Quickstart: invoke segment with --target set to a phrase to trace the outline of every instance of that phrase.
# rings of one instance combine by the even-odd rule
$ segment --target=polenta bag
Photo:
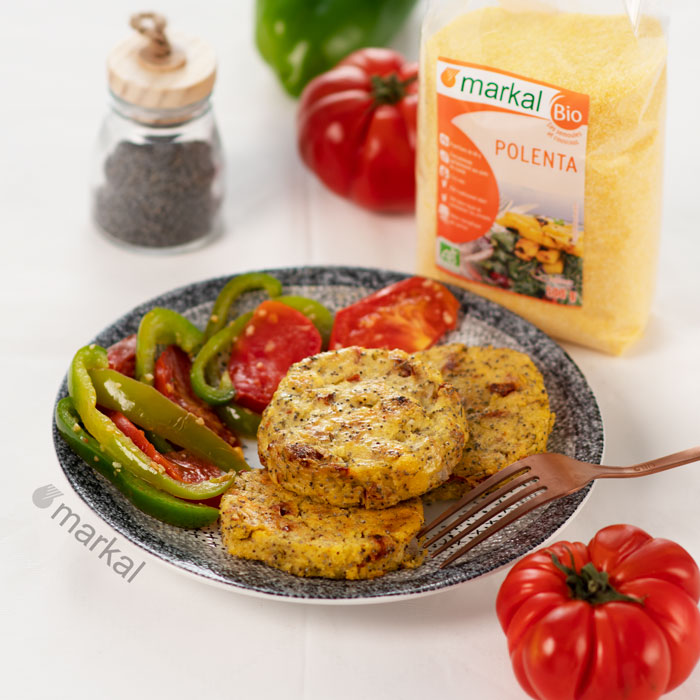
[[[417,173],[418,191],[419,266],[422,273],[469,288],[514,310],[553,336],[618,355],[642,335],[652,301],[660,228],[667,49],[664,23],[645,0],[539,0],[432,0],[423,25],[420,77],[419,139]]]

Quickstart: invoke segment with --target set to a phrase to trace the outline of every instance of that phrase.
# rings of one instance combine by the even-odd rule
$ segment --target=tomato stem
[[[598,571],[592,562],[588,562],[578,571],[576,570],[574,556],[571,550],[567,547],[571,560],[571,568],[564,565],[552,551],[550,555],[555,566],[566,575],[566,583],[573,599],[586,601],[592,605],[597,605],[614,601],[623,601],[644,604],[643,599],[637,598],[620,593],[610,584],[608,573],[604,571]]]
[[[375,106],[396,104],[404,98],[407,92],[407,87],[417,80],[417,74],[401,81],[395,72],[387,76],[383,76],[375,75],[371,76],[372,90],[372,94]]]

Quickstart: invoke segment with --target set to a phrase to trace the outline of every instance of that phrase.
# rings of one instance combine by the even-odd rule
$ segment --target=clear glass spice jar
[[[100,132],[96,153],[93,186],[93,218],[98,228],[108,239],[119,244],[148,251],[177,252],[200,246],[220,232],[220,212],[223,193],[223,161],[221,145],[210,100],[216,73],[216,59],[210,46],[201,40],[174,36],[172,44],[166,35],[164,18],[151,12],[132,16],[131,25],[139,32],[114,49],[108,59],[108,75],[111,103]]]

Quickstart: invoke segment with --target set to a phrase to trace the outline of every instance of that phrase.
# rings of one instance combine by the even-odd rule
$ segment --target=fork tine
[[[504,484],[502,487],[490,493],[484,495],[469,509],[455,520],[451,521],[429,540],[423,544],[426,548],[443,537],[449,532],[481,510],[514,489],[527,483],[536,477],[529,473],[528,471]],[[475,499],[470,498],[467,503]]]
[[[529,487],[520,490],[512,495],[504,501],[497,504],[480,518],[463,530],[458,532],[432,553],[432,557],[436,556],[471,533],[485,523],[491,520],[496,516],[526,498],[534,495],[547,488],[538,482],[536,482]]]
[[[490,489],[497,486],[518,472],[525,470],[529,471],[531,469],[523,462],[526,460],[519,460],[492,475],[476,487],[469,491],[453,505],[438,516],[418,532],[417,537],[422,537],[430,531],[439,525],[446,519],[458,511],[470,502],[474,500]]]
[[[495,533],[536,508],[549,502],[556,499],[556,495],[547,495],[546,491],[527,501],[507,515],[494,523],[485,530],[447,558],[439,567],[440,569],[444,568],[465,554],[471,549]]]

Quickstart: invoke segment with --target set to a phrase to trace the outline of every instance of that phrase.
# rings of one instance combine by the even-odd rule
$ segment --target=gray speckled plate
[[[389,601],[435,592],[464,582],[501,568],[548,540],[574,515],[589,493],[591,487],[537,509],[478,546],[456,563],[440,571],[438,557],[415,569],[396,572],[368,581],[343,581],[296,577],[257,562],[234,558],[223,549],[216,525],[199,531],[177,529],[140,512],[106,481],[67,448],[54,427],[54,442],[58,459],[71,485],[88,506],[126,538],[179,569],[235,591],[302,602],[327,603],[361,603]],[[603,427],[596,400],[582,373],[561,347],[525,320],[502,307],[462,289],[450,287],[461,303],[459,326],[443,340],[508,347],[528,353],[543,374],[557,420],[547,448],[551,451],[561,452],[581,460],[600,463],[603,450]],[[285,293],[314,297],[335,311],[373,291],[407,276],[400,273],[370,269],[340,267],[305,267],[267,270],[283,282]],[[177,289],[140,305],[100,333],[93,341],[105,347],[137,330],[141,316],[154,306],[166,306],[186,315],[196,323],[203,325],[213,302],[227,278],[217,278]],[[237,312],[249,310],[262,300],[262,293],[248,293],[238,302]],[[251,463],[257,462],[254,445],[247,446]],[[443,505],[433,505],[426,514],[429,519]],[[67,395],[65,379],[57,398]]]

